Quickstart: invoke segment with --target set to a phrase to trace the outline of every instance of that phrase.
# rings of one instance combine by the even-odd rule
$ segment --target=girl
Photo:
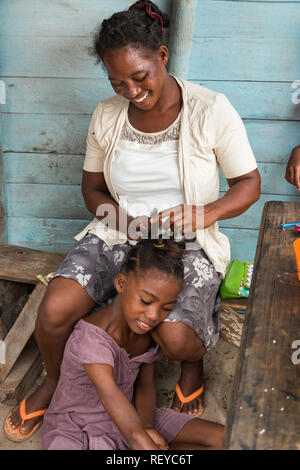
[[[151,334],[159,324],[168,316],[175,304],[183,282],[182,250],[174,241],[168,241],[155,243],[151,240],[140,243],[130,251],[121,271],[115,278],[116,296],[111,303],[78,322],[67,343],[62,364],[60,379],[44,421],[42,443],[44,450],[82,450],[169,449],[220,449],[224,426],[215,424],[169,409],[155,409],[154,361],[161,356],[159,346],[154,343]]]
[[[138,1],[125,11],[118,12],[101,24],[95,38],[94,51],[98,61],[104,65],[115,96],[99,103],[92,117],[87,138],[87,148],[83,171],[82,191],[86,207],[96,217],[76,238],[80,242],[69,253],[49,285],[39,309],[35,333],[47,373],[45,380],[26,400],[27,416],[23,412],[24,405],[16,407],[7,419],[7,425],[18,440],[29,438],[41,417],[32,414],[48,406],[57,384],[64,347],[75,323],[95,307],[110,298],[114,280],[119,271],[122,258],[130,250],[131,224],[149,230],[149,222],[156,225],[165,215],[173,232],[194,235],[198,240],[184,260],[186,275],[184,284],[175,307],[169,316],[155,330],[155,340],[169,359],[181,362],[181,373],[173,405],[174,409],[200,416],[203,410],[203,390],[202,359],[205,353],[216,345],[219,336],[220,306],[219,288],[230,257],[229,240],[218,230],[218,221],[238,216],[248,209],[260,196],[260,177],[242,120],[225,96],[190,82],[171,76],[167,70],[169,53],[164,41],[169,20],[154,3]],[[108,231],[97,208],[109,205],[114,209],[117,223],[121,213],[125,222],[122,226],[108,223]],[[219,197],[219,167],[227,179],[229,188],[223,196]]]

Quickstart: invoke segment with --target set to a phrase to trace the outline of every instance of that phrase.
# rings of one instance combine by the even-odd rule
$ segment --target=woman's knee
[[[165,356],[172,360],[179,361],[192,361],[201,359],[204,355],[206,351],[201,340],[192,328],[180,322],[163,322],[152,334],[153,338],[160,346]]]
[[[95,304],[87,295],[78,283],[68,283],[64,286],[65,283],[60,283],[58,282],[54,285],[55,278],[50,284],[38,309],[37,322],[37,326],[49,335],[62,334],[70,329],[74,323],[87,314],[92,309]]]

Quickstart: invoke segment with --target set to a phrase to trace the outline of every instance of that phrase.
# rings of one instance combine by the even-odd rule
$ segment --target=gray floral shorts
[[[165,321],[170,322],[182,322],[189,326],[197,333],[207,350],[212,349],[218,341],[220,324],[220,312],[221,300],[219,294],[219,290],[221,282],[221,277],[207,257],[203,250],[199,249],[186,249],[184,256],[184,285],[173,310]],[[76,280],[85,290],[98,306],[108,302],[116,293],[114,286],[114,278],[119,272],[127,254],[131,247],[129,243],[118,245],[109,246],[95,235],[88,234],[69,252],[59,267],[54,277],[60,276]]]

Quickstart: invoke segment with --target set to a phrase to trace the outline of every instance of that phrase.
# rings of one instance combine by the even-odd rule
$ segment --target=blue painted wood
[[[247,261],[254,262],[256,248],[258,236],[258,230],[254,230],[240,229],[239,230],[227,228],[221,228],[220,231],[226,235],[229,239],[231,247],[231,260],[236,259],[243,261]]]
[[[87,220],[91,215],[85,207],[81,193],[80,186],[76,185],[29,184],[15,183],[7,183],[7,208],[10,216],[50,218]],[[291,200],[300,200],[300,194],[296,194],[292,196],[273,194],[262,194],[260,200],[243,214],[233,219],[224,220],[220,222],[223,227],[258,229],[263,208],[264,203],[268,200],[280,200],[284,201]]]
[[[260,199],[245,212],[241,215],[237,217],[230,219],[223,220],[219,221],[220,227],[234,228],[239,229],[241,228],[246,229],[259,229],[260,225],[261,218],[265,202],[272,200],[279,201],[300,201],[300,193],[292,196],[273,194],[261,194]],[[221,191],[220,195],[221,197],[223,193]]]
[[[1,106],[2,112],[10,113],[65,114],[91,114],[94,110],[99,102],[113,95],[114,92],[107,78],[83,79],[48,78],[4,77],[2,79],[6,86],[6,104]]]
[[[300,61],[296,59],[299,55],[300,45],[300,38],[290,38],[270,37],[264,38],[226,37],[220,38],[193,38],[193,44],[188,79],[193,80],[242,80],[265,81],[295,81],[300,75]]]
[[[295,81],[300,74],[300,65],[296,58],[299,50],[300,38],[194,38],[193,41],[188,79],[193,80],[238,80],[271,81]],[[20,37],[2,37],[0,44],[0,53],[2,60],[0,76],[33,77],[90,78],[101,78],[105,76],[103,68],[95,63],[93,59],[88,55],[87,50],[90,45],[90,37],[60,37],[40,38],[35,45],[35,54],[32,54],[32,39]],[[14,49],[14,54],[9,53]]]
[[[300,3],[292,1],[276,2],[275,6],[273,1],[269,2],[263,1],[259,2],[243,1],[213,0],[200,0],[197,10],[195,23],[199,26],[193,31],[195,37],[249,37],[299,37],[300,33],[299,25],[300,9]]]
[[[300,81],[298,86],[295,82],[274,82],[220,81],[195,81],[200,84],[209,89],[225,94],[242,118],[254,119],[283,120],[300,120]]]
[[[45,153],[49,152],[69,154],[84,154],[86,147],[86,137],[91,116],[75,114],[74,116],[70,115],[22,114],[8,114],[2,113],[2,120],[3,133],[2,144],[2,148],[3,152],[34,152]],[[17,132],[16,129],[22,129],[22,132]]]
[[[7,217],[7,226],[10,243],[56,253],[66,253],[77,243],[74,237],[79,232],[88,224],[89,220],[73,220],[53,219],[22,217]]]
[[[261,192],[264,194],[272,194],[276,193],[277,195],[298,196],[300,194],[296,187],[290,184],[285,180],[285,176],[286,164],[272,163],[258,163],[258,169],[260,173],[262,182],[261,187]],[[220,171],[220,191],[227,191],[228,185],[226,180]]]
[[[186,79],[188,73],[190,57],[192,42],[195,18],[197,7],[197,0],[191,0],[187,2],[180,0],[173,0],[173,4],[171,21],[170,44],[170,57],[168,65],[168,72],[180,78]]]
[[[4,180],[7,183],[49,184],[80,185],[81,180],[84,155],[52,154],[22,153],[3,153]]]
[[[84,154],[86,146],[86,136],[90,119],[89,115],[69,115],[7,114],[3,113],[2,118],[3,133],[2,144],[2,151],[7,152],[22,153],[26,152],[74,154]],[[300,126],[299,122],[290,121],[250,120],[245,119],[245,124],[250,142],[257,160],[261,162],[270,162],[283,163],[287,162],[292,148],[299,144],[299,132]],[[16,129],[22,129],[22,132],[16,132]]]
[[[49,1],[41,0],[1,0],[0,5],[0,18],[6,18],[1,24],[0,36],[26,36],[45,37],[68,36],[90,36],[95,28],[106,18],[108,18],[115,12],[128,9],[134,2],[134,0],[114,0],[110,2],[102,0],[71,0],[67,1],[61,0],[53,0]],[[171,15],[172,0],[156,0],[155,3],[165,12]]]
[[[6,104],[1,106],[2,112],[14,113],[63,114],[91,114],[100,100],[108,98],[114,94],[108,79],[85,79],[35,78],[6,77],[2,79],[6,85]],[[275,82],[213,81],[197,81],[195,82],[217,92],[224,93],[236,108],[242,118],[265,119],[300,120],[300,104],[294,104],[300,101],[300,81],[298,86],[292,82]]]
[[[79,186],[42,184],[21,184],[7,183],[7,211],[10,216],[49,218],[76,219],[85,220],[89,219],[93,217],[87,210],[84,205],[82,194]]]
[[[80,185],[84,158],[82,155],[46,154],[26,153],[3,153],[4,179],[6,183],[15,183],[69,185]],[[272,163],[258,163],[258,167],[262,178],[262,193],[267,194],[278,194],[296,196],[299,194],[298,190],[284,179],[286,164]],[[227,191],[228,185],[226,180],[220,171],[220,188],[222,192]]]

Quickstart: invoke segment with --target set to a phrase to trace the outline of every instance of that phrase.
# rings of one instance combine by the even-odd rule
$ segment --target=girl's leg
[[[199,418],[195,418],[185,424],[179,433],[169,446],[171,450],[180,450],[178,449],[187,450],[197,449],[208,450],[220,450],[222,446],[223,435],[224,431],[224,426],[219,424],[210,422]]]
[[[215,346],[219,335],[219,312],[221,303],[218,293],[222,278],[216,272],[212,264],[201,249],[194,250],[186,250],[184,256],[184,267],[185,271],[183,288],[179,296],[175,307],[169,316],[152,334],[154,340],[159,343],[167,357],[174,360],[182,361],[181,368],[181,376],[179,382],[179,387],[186,398],[202,387],[203,383],[203,357],[207,350]],[[180,407],[181,403],[176,394],[171,408],[201,417],[203,409],[203,399],[201,395]]]
[[[37,341],[44,363],[47,374],[42,384],[26,399],[26,412],[29,413],[42,409],[47,408],[50,402],[58,381],[60,371],[60,367],[66,342],[71,332],[74,323],[87,314],[95,305],[95,303],[79,283],[71,279],[66,279],[61,277],[57,277],[52,280],[48,286],[44,297],[39,308],[38,313],[35,332]],[[34,418],[26,421],[20,428],[20,432],[27,434],[34,426],[40,418]],[[13,410],[11,417],[12,426],[16,427],[20,424],[21,420],[19,406]]]
[[[159,344],[165,356],[172,360],[178,361],[182,361],[181,368],[181,373],[179,385],[184,396],[188,396],[203,385],[203,357],[206,351],[202,342],[193,329],[183,323],[175,322],[163,322],[152,332],[152,336],[155,342]],[[190,402],[183,405],[181,410],[179,399],[175,395],[172,408],[178,411],[182,411],[186,413],[200,416],[203,410],[203,402],[202,395],[200,395]]]

